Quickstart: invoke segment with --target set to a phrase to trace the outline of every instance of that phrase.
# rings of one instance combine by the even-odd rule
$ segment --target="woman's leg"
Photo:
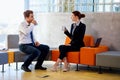
[[[59,57],[55,63],[53,67],[52,71],[57,71],[57,67],[61,61],[62,61],[65,56],[66,58],[66,54],[68,50],[66,47],[69,47],[65,45],[60,45],[59,48],[60,53]]]
[[[63,60],[64,62],[64,67],[63,71],[65,72],[69,70],[69,64],[67,60],[67,52],[72,51],[79,51],[79,48],[73,47],[75,46],[65,45],[60,45],[59,49],[60,53],[60,54],[59,58]]]
[[[62,60],[64,60],[64,68],[67,69],[66,71],[68,71],[68,66],[67,57],[66,59],[67,55],[67,52],[71,51],[75,51],[78,50],[74,47],[69,45],[60,45],[59,48],[60,53],[59,57],[54,65],[53,69],[56,71],[57,67]]]
[[[63,59],[64,63],[64,67],[63,71],[68,71],[69,70],[68,67],[69,64],[66,57]]]
[[[62,60],[58,58],[54,65],[53,66],[53,71],[57,71],[57,68],[59,64]]]

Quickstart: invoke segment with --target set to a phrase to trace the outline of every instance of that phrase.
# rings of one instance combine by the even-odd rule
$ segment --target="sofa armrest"
[[[109,46],[101,45],[99,47],[101,50],[101,52],[108,51],[109,48],[107,47]]]
[[[96,48],[86,47],[82,47],[80,50],[80,64],[90,65],[95,66],[96,64],[96,54],[107,51],[108,49],[108,47],[106,46],[100,46]]]

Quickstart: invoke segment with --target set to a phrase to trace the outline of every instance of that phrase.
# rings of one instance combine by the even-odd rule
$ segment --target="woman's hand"
[[[68,31],[66,27],[64,26],[62,26],[62,29],[64,32]]]

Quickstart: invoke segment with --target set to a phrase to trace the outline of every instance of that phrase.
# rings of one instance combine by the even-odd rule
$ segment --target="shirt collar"
[[[25,19],[25,22],[27,26],[30,25]]]
[[[75,22],[76,26],[79,26],[80,22],[80,19],[76,24]]]

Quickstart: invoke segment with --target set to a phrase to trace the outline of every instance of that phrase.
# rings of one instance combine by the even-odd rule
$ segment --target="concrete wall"
[[[87,27],[86,32],[86,34],[90,34],[94,36],[96,40],[97,37],[102,37],[103,39],[101,43],[102,45],[106,45],[109,46],[110,50],[120,50],[120,36],[119,38],[120,30],[120,13],[84,13],[86,14],[86,18],[82,19],[81,21],[85,23]],[[36,32],[38,40],[42,43],[47,44],[51,47],[57,47],[61,44],[64,44],[65,35],[64,35],[62,30],[62,26],[66,26],[69,30],[70,28],[70,26],[72,22],[71,19],[71,14],[69,13],[50,13],[44,14],[40,13],[42,14],[37,15],[38,20],[38,24],[40,24],[36,27],[37,31],[38,32]]]

